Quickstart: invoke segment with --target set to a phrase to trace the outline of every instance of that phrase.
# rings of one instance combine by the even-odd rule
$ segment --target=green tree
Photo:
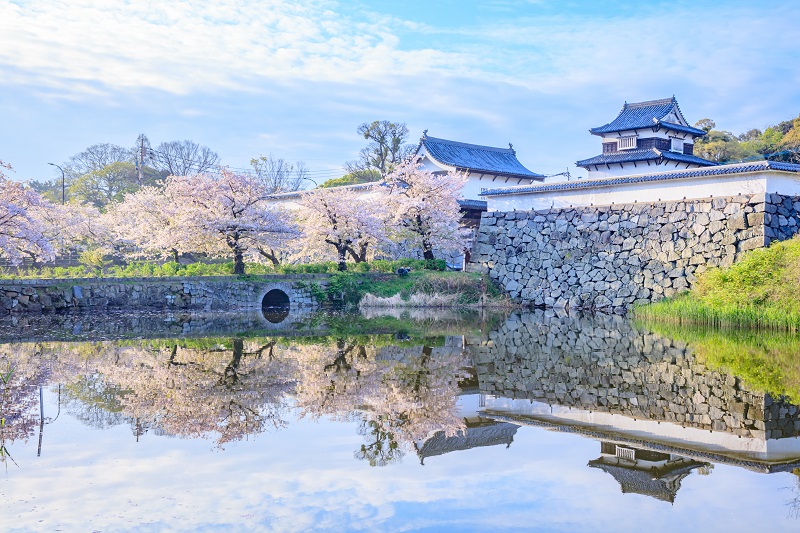
[[[707,133],[716,127],[716,125],[714,121],[708,118],[703,118],[695,123],[695,127],[701,129]]]
[[[694,150],[694,154],[708,160],[720,163],[726,163],[739,161],[760,155],[753,148],[743,144],[739,140],[732,132],[711,129],[706,136],[695,140]]]
[[[339,178],[332,178],[320,184],[321,188],[335,187],[347,185],[352,185],[379,181],[381,178],[381,174],[376,170],[372,169],[368,169],[361,172],[351,172]]]
[[[109,203],[121,201],[126,193],[135,192],[139,187],[136,168],[132,162],[114,162],[80,176],[72,184],[69,189],[69,196],[76,199],[81,203],[89,203],[100,209],[104,209]]]

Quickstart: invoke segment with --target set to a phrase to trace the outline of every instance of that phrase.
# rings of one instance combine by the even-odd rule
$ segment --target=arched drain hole
[[[262,313],[267,320],[272,323],[279,323],[286,319],[289,314],[290,308],[290,300],[288,295],[283,291],[279,289],[273,289],[266,293],[262,301]]]

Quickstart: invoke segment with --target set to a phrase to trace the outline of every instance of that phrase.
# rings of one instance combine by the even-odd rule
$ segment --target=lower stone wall
[[[510,399],[526,399],[587,410],[619,414],[638,419],[668,422],[706,430],[723,431],[744,437],[775,439],[800,435],[800,412],[797,406],[763,393],[749,390],[733,375],[711,370],[698,361],[689,346],[664,337],[634,328],[630,321],[617,316],[571,317],[548,316],[543,310],[530,313],[513,314],[501,325],[489,333],[488,339],[473,349],[480,392]]]
[[[324,277],[318,279],[313,276],[276,277],[260,280],[242,280],[231,277],[209,278],[123,279],[24,280],[10,282],[0,281],[0,315],[49,312],[73,309],[90,310],[117,309],[161,309],[216,310],[261,309],[263,296],[271,289],[280,289],[288,295],[292,307],[308,307],[318,305],[309,287],[312,281],[324,286],[328,283]]]
[[[652,302],[691,287],[697,275],[711,267],[731,265],[745,252],[794,235],[800,227],[800,198],[769,194],[748,195],[650,204],[625,204],[525,212],[484,212],[473,252],[470,269],[484,271],[517,301],[538,306],[624,311],[633,304]]]

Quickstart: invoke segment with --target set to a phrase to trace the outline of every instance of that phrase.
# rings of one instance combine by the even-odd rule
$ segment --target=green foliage
[[[129,162],[114,162],[103,167],[89,172],[80,176],[69,186],[69,197],[77,199],[81,203],[88,203],[103,210],[109,203],[121,201],[125,194],[136,191],[139,187],[137,173],[133,163]]]
[[[786,241],[773,243],[769,248],[753,250],[740,261],[726,269],[712,269],[702,274],[691,292],[635,309],[634,313],[638,318],[666,321],[679,324],[700,324],[714,326],[764,328],[795,331],[800,330],[800,239],[793,239]]]
[[[101,249],[85,250],[80,254],[79,259],[80,263],[89,268],[94,269],[96,276],[101,276],[105,268],[110,265],[110,261],[106,259],[105,253]]]
[[[377,170],[371,169],[359,171],[349,173],[339,178],[330,178],[318,186],[321,188],[337,187],[339,186],[360,184],[378,181],[381,179],[381,174]]]
[[[695,139],[694,154],[700,157],[721,163],[727,163],[745,160],[753,160],[765,157],[772,160],[800,163],[800,117],[793,120],[784,121],[763,131],[754,128],[737,136],[728,131],[713,129],[717,126],[711,119],[702,119],[694,125],[707,132],[707,136]]]
[[[62,181],[61,176],[48,181],[33,181],[29,182],[30,186],[44,198],[52,203],[59,204],[62,202]],[[71,180],[66,177],[64,186],[67,190],[71,185]],[[66,192],[64,189],[64,196],[66,196]]]

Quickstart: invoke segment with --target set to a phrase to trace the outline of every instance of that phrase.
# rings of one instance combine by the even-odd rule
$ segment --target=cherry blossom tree
[[[157,249],[174,255],[180,252],[197,251],[219,256],[233,255],[235,275],[245,274],[244,256],[255,254],[258,247],[273,249],[280,247],[299,233],[285,210],[266,201],[266,191],[259,181],[250,176],[221,169],[218,175],[169,176],[161,198],[155,189],[146,189],[140,194],[129,195],[123,203],[112,210],[122,232],[146,253],[156,253]]]
[[[41,222],[34,216],[33,211],[38,208],[47,208],[50,204],[41,198],[38,193],[20,183],[12,181],[3,173],[3,169],[11,170],[11,166],[0,161],[0,257],[7,257],[12,264],[19,264],[23,256],[32,254],[46,260],[54,258],[53,248],[45,236],[44,228]]]
[[[404,241],[409,248],[420,250],[424,259],[429,260],[435,259],[435,251],[459,253],[465,249],[469,232],[460,225],[461,214],[458,202],[467,179],[463,173],[451,172],[444,174],[435,174],[422,169],[418,163],[406,162],[399,165],[386,179],[386,185],[389,190],[387,204],[392,217],[391,226],[394,230],[394,240]]]
[[[101,248],[109,252],[113,252],[115,245],[114,236],[110,230],[109,219],[100,213],[98,209],[90,205],[74,203],[64,205],[47,203],[36,207],[32,211],[33,215],[41,225],[44,236],[52,246],[54,253],[58,255],[80,247]],[[36,262],[39,258],[31,251],[26,253]]]
[[[298,215],[304,231],[303,244],[303,253],[312,257],[329,256],[331,249],[335,251],[335,257],[340,271],[348,269],[346,263],[348,254],[357,262],[366,260],[369,250],[386,242],[386,207],[381,194],[365,194],[350,187],[321,188],[303,194],[299,202],[303,208]]]
[[[164,190],[156,187],[148,186],[125,196],[124,201],[111,206],[104,216],[116,240],[125,249],[125,254],[135,258],[161,258],[170,257],[177,263],[179,253],[187,251],[189,243],[183,228],[179,226],[181,206],[172,195],[172,189]]]

